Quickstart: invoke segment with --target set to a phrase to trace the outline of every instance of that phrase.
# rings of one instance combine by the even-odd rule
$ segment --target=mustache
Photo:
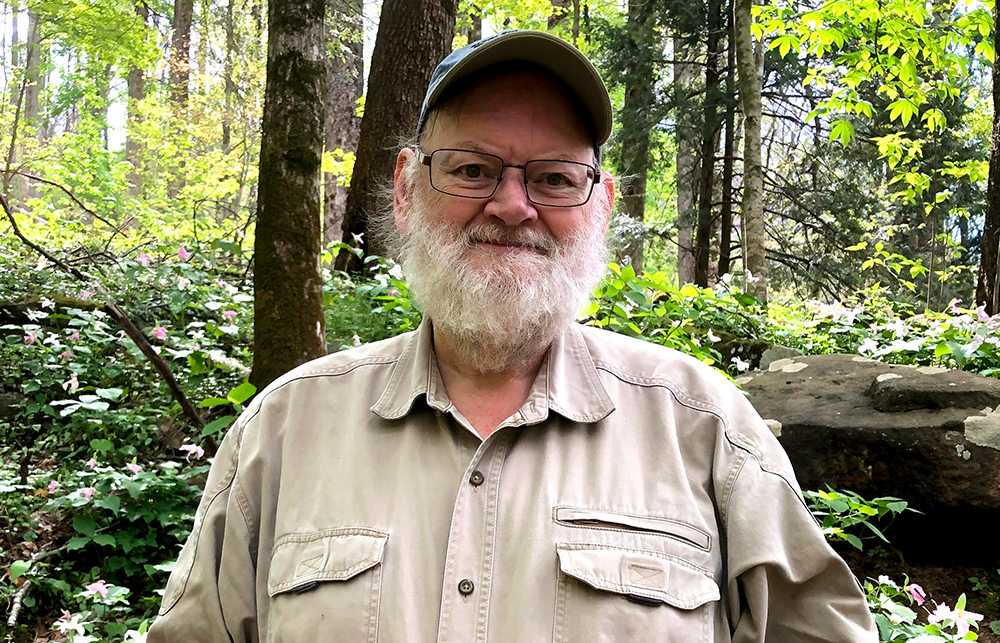
[[[463,235],[465,243],[469,245],[476,243],[491,243],[524,247],[534,250],[548,256],[554,254],[557,249],[557,243],[552,236],[542,231],[528,228],[510,227],[497,224],[488,224],[469,230],[464,231]]]

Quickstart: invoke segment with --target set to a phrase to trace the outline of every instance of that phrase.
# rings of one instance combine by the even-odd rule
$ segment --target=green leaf
[[[67,543],[67,550],[71,551],[83,548],[85,546],[91,542],[91,537],[75,537]]]
[[[844,148],[854,137],[855,130],[853,124],[845,120],[838,120],[833,122],[829,137],[831,141],[839,141]]]
[[[863,241],[857,244],[846,248],[845,250],[851,252],[857,251],[865,249],[868,245],[866,241]]]
[[[212,398],[207,398],[201,401],[198,406],[202,408],[218,406],[230,404],[230,400],[224,398],[214,397],[210,397]]]
[[[92,537],[94,535],[96,528],[96,524],[94,518],[86,514],[82,514],[74,517],[73,522],[73,526],[76,531],[86,536]]]
[[[856,536],[852,534],[847,534],[845,533],[840,535],[857,549],[862,550],[863,546],[861,540]]]
[[[256,386],[248,382],[244,382],[229,392],[227,399],[235,405],[241,405],[248,399],[254,395],[256,391]]]
[[[22,576],[31,568],[31,561],[15,561],[10,568],[10,579],[13,581]]]
[[[112,546],[112,547],[116,545],[116,540],[114,536],[110,534],[98,534],[93,537],[93,541],[99,545],[106,546]]]
[[[116,400],[123,393],[123,389],[117,388],[99,388],[95,391],[98,397],[109,400]]]
[[[113,444],[110,440],[102,439],[95,439],[90,441],[90,445],[93,450],[101,454],[109,452],[113,449]]]
[[[94,504],[99,507],[105,508],[114,513],[119,513],[121,502],[121,498],[116,495],[108,495],[97,500]]]
[[[202,430],[201,437],[204,437],[218,433],[225,428],[235,419],[235,415],[226,415],[215,420],[206,425]]]
[[[957,600],[955,606],[955,610],[961,610],[965,609],[966,603],[966,595],[963,593]]]

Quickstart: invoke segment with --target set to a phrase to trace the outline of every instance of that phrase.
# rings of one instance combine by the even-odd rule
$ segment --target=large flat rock
[[[908,514],[887,534],[896,545],[922,555],[931,544],[965,551],[951,553],[1000,558],[1000,433],[1000,381],[958,371],[885,364],[854,355],[821,355],[778,360],[766,371],[740,380],[753,405],[766,420],[787,452],[803,489],[849,489],[868,497],[895,496],[906,500],[926,515]]]

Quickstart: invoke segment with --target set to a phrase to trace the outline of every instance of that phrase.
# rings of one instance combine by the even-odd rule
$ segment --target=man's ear
[[[393,205],[395,225],[400,232],[407,232],[407,227],[409,210],[412,196],[411,191],[414,187],[407,183],[406,166],[414,157],[414,151],[409,148],[403,148],[397,156],[394,174],[394,198]]]
[[[601,182],[597,189],[604,189],[607,195],[605,212],[599,213],[603,218],[603,230],[606,235],[608,229],[611,215],[614,209],[615,199],[616,195],[614,178],[609,172],[602,172],[601,178]]]

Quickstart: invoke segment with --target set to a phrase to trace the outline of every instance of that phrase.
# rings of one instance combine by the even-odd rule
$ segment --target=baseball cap
[[[525,62],[540,66],[562,81],[577,98],[590,119],[597,148],[605,143],[612,132],[612,107],[607,89],[597,70],[584,54],[571,44],[557,37],[544,32],[531,30],[507,30],[472,43],[449,54],[434,70],[422,105],[417,130],[418,137],[422,132],[429,114],[451,86],[485,68],[507,62]]]

